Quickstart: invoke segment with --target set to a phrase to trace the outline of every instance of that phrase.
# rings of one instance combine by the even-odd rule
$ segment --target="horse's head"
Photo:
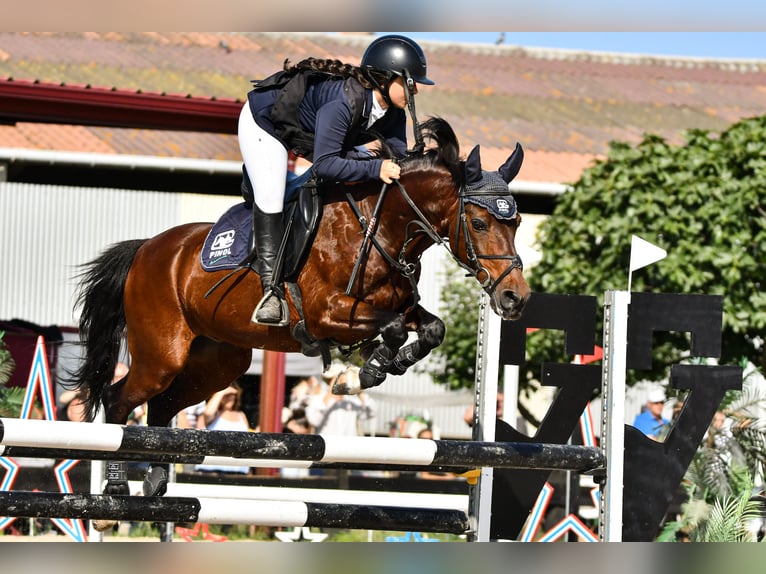
[[[444,119],[431,117],[421,125],[426,139],[436,143],[423,154],[412,154],[403,162],[402,179],[413,193],[418,195],[419,205],[426,214],[422,220],[428,219],[441,237],[449,236],[450,249],[457,262],[476,278],[490,297],[490,304],[494,311],[505,319],[518,319],[530,294],[530,289],[523,276],[522,262],[515,248],[515,237],[521,218],[517,211],[515,201],[508,188],[508,183],[517,175],[523,160],[523,150],[518,143],[515,150],[497,171],[490,172],[482,170],[478,145],[473,149],[465,161],[461,161],[457,136]]]
[[[519,319],[531,291],[523,275],[523,265],[515,246],[516,231],[521,221],[515,201],[508,188],[508,183],[517,175],[523,160],[523,150],[518,143],[516,149],[496,172],[482,170],[478,145],[473,149],[464,163],[465,179],[459,191],[459,207],[454,230],[450,235],[452,250],[467,270],[473,274],[490,297],[490,304],[493,310],[505,319]]]

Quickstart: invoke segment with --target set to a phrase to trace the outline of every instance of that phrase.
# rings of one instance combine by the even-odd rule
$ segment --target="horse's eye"
[[[488,226],[484,220],[477,218],[471,219],[471,223],[473,230],[478,231],[488,231]]]

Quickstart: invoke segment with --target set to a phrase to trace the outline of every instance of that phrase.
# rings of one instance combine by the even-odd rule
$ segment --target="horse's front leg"
[[[405,319],[403,315],[397,314],[394,318],[380,326],[382,341],[373,351],[362,367],[359,374],[361,388],[366,389],[380,385],[385,379],[391,367],[393,361],[402,345],[406,342],[408,335]]]
[[[388,369],[389,374],[402,375],[413,365],[427,356],[431,351],[442,343],[445,335],[446,329],[442,320],[419,305],[412,312],[416,325],[417,340],[399,349]]]

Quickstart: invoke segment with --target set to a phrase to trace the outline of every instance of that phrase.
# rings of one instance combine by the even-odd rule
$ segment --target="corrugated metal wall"
[[[172,194],[105,189],[2,183],[0,187],[0,239],[4,248],[0,294],[0,318],[21,318],[40,324],[76,325],[73,311],[75,283],[73,279],[79,265],[90,260],[111,243],[127,239],[150,236],[178,222],[179,198]]]

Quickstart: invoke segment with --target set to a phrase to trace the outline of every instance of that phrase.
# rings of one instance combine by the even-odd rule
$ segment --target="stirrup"
[[[289,307],[285,298],[280,296],[273,288],[270,292],[264,295],[252,313],[251,322],[261,325],[272,326],[278,326],[280,327],[289,325],[290,323]],[[257,320],[256,316],[258,312],[268,300],[274,296],[280,304],[280,315],[281,319],[277,322],[265,322]]]

